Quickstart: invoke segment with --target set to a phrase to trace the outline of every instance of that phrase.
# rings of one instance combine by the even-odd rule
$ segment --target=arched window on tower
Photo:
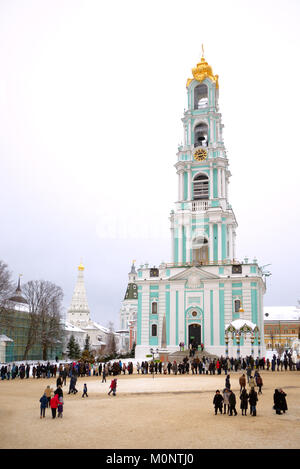
[[[200,109],[204,108],[208,106],[208,89],[206,85],[204,84],[199,84],[194,90],[194,109]]]
[[[152,302],[152,314],[157,314],[157,302],[153,301],[155,302]]]
[[[193,257],[193,261],[196,265],[199,264],[206,264],[208,261],[208,241],[207,237],[203,235],[200,235],[194,239],[193,240],[192,245]]]
[[[234,311],[235,313],[239,313],[241,305],[241,303],[240,299],[235,299],[234,302]]]
[[[154,337],[158,336],[157,335],[157,326],[156,324],[152,324],[151,331],[151,335]]]
[[[193,200],[207,200],[209,197],[209,179],[207,175],[201,173],[196,175],[193,181]]]
[[[194,147],[207,147],[208,143],[208,126],[206,123],[202,122],[198,124],[197,124],[194,130]]]

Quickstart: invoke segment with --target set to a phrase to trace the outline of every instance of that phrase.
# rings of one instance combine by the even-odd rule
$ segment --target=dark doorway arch
[[[192,344],[192,346],[198,348],[199,345],[201,345],[201,325],[199,324],[193,323],[195,324],[190,324],[188,328],[188,335],[189,345]]]

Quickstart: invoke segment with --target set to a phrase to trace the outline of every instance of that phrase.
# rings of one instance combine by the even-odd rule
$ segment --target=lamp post
[[[254,359],[254,336],[252,333],[251,338],[251,354]]]
[[[237,350],[237,356],[239,360],[240,357],[240,335],[238,334],[236,334]]]
[[[260,359],[261,354],[260,353],[260,344],[261,340],[259,335],[258,338],[258,355]]]
[[[228,346],[229,338],[227,334],[225,336],[225,345],[226,343],[225,354],[227,358],[228,355]]]

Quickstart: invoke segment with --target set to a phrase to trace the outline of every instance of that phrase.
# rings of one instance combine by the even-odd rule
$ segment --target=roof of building
[[[137,300],[138,298],[137,289],[137,285],[134,283],[129,283],[125,294],[124,300]]]
[[[9,300],[10,301],[17,303],[26,304],[28,304],[28,301],[22,296],[22,292],[20,284],[20,276],[19,276],[17,288],[16,288],[14,296],[10,297]]]
[[[225,326],[225,331],[232,331],[229,329],[233,329],[236,331],[241,331],[244,329],[246,329],[248,331],[254,331],[258,330],[257,325],[252,322],[248,320],[242,319],[238,319],[231,321],[230,324],[229,324]]]
[[[13,342],[13,339],[12,339],[8,337],[4,334],[1,334],[0,337],[0,342]]]
[[[91,326],[86,328],[97,329],[108,334],[109,332],[110,334],[110,330],[93,321],[91,321],[90,325]]]
[[[80,332],[84,333],[85,331],[77,326],[76,326],[69,322],[64,322],[65,328],[66,331],[73,332]]]
[[[264,321],[281,320],[300,320],[300,308],[296,306],[264,306]]]

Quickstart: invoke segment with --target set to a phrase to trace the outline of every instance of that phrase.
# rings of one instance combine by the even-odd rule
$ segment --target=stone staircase
[[[202,351],[196,351],[194,357],[189,357],[189,350],[187,349],[188,350],[174,352],[168,355],[169,359],[171,362],[175,361],[178,363],[182,362],[185,357],[187,357],[192,360],[193,358],[197,358],[197,356],[200,360],[201,358],[205,357],[213,359],[217,359],[219,357],[216,355],[211,354],[204,350]]]

